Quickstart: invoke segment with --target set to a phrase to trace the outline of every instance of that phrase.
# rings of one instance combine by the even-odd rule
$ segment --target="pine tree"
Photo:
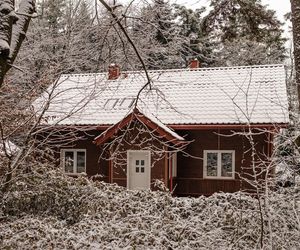
[[[175,15],[180,29],[180,36],[186,38],[185,42],[183,44],[181,50],[185,60],[187,64],[190,58],[197,58],[201,63],[201,65],[206,66],[210,66],[213,62],[213,58],[211,57],[213,44],[209,41],[208,37],[204,34],[202,26],[203,16],[204,11],[205,13],[205,8],[197,9],[195,10],[189,9],[184,6],[175,4],[174,7],[175,11]]]
[[[147,66],[152,69],[175,68],[181,67],[184,62],[182,61],[181,51],[183,40],[179,33],[179,28],[176,22],[172,7],[168,0],[155,0],[153,3],[143,7],[138,15],[138,21],[134,24],[133,31],[133,36],[138,46],[142,52],[146,61]]]
[[[65,15],[66,1],[64,0],[43,0],[43,1],[39,3],[38,8],[40,10],[41,14],[40,19],[41,19],[48,24],[44,26],[48,28],[49,29],[51,29],[51,32],[56,32],[56,34],[60,30],[64,28],[64,22],[63,20]]]
[[[235,50],[241,50],[241,55],[244,55],[243,51],[246,46],[236,47],[238,43],[242,45],[249,44],[247,50],[252,50],[253,57],[250,61],[255,64],[264,63],[275,63],[282,62],[285,57],[285,49],[284,44],[286,39],[282,38],[283,29],[281,28],[282,24],[275,16],[275,12],[266,8],[266,6],[262,5],[261,0],[211,0],[210,5],[212,9],[204,20],[204,25],[207,35],[214,41],[218,42],[219,46],[217,56],[220,59],[219,64],[224,64],[228,59],[230,64],[239,64],[240,58],[238,61],[234,61],[230,58],[222,57],[222,49],[228,50],[231,47],[235,46]],[[257,57],[260,59],[255,61],[257,48],[260,48],[261,54]]]

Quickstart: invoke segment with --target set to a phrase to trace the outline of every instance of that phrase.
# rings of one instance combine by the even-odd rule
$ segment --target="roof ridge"
[[[150,73],[154,73],[175,72],[189,72],[208,71],[227,70],[236,69],[257,68],[268,68],[279,67],[283,67],[286,65],[282,64],[265,64],[261,65],[254,65],[234,66],[230,66],[210,67],[203,67],[190,69],[190,68],[170,69],[150,70],[147,71]],[[80,77],[89,76],[102,76],[100,75],[106,76],[108,72],[95,72],[91,73],[85,73],[65,74],[61,74],[60,78],[61,77],[65,77],[76,76]],[[135,74],[145,72],[142,70],[134,70],[130,71],[121,71],[121,73]]]

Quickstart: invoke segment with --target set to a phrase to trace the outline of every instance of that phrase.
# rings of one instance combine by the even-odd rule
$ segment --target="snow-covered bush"
[[[260,247],[261,227],[258,199],[243,193],[237,193],[231,194],[219,193],[209,197],[189,198],[180,198],[172,197],[169,192],[134,191],[125,189],[116,185],[99,182],[91,182],[85,178],[68,178],[54,171],[44,172],[27,177],[13,184],[7,193],[2,194],[0,216],[0,249],[46,249],[50,248],[59,249],[124,249],[228,249],[251,249]],[[263,242],[266,249],[276,248],[288,249],[300,247],[299,219],[300,215],[300,185],[289,188],[270,192],[264,199],[263,210]]]

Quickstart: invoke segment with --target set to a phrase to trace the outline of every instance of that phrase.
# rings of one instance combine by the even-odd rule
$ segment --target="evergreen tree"
[[[148,67],[152,69],[175,68],[181,67],[184,62],[181,55],[183,40],[179,32],[179,27],[175,21],[176,16],[174,15],[172,7],[168,0],[154,0],[154,2],[142,8],[139,14],[138,20],[134,25],[133,32],[133,36],[145,59]]]
[[[204,20],[204,27],[207,34],[213,41],[218,42],[219,46],[217,50],[217,58],[219,58],[219,64],[223,64],[227,59],[222,57],[222,50],[225,49],[225,51],[238,44],[244,45],[245,43],[250,45],[246,50],[252,50],[253,57],[249,62],[256,64],[262,63],[275,63],[282,62],[285,57],[285,51],[284,44],[286,39],[282,38],[282,24],[275,16],[275,11],[269,10],[261,3],[261,0],[211,0],[210,4],[211,10]],[[245,45],[241,47],[234,47],[237,51],[241,50],[241,56],[244,56],[243,50],[245,49]],[[262,54],[258,56],[259,60],[255,60],[258,46]],[[240,64],[239,61],[234,61],[228,57],[229,64]]]
[[[60,30],[64,28],[64,22],[63,20],[65,16],[66,1],[64,0],[44,0],[38,4],[38,10],[41,14],[39,18],[48,24],[44,26],[48,29],[51,29],[51,33],[52,32],[58,33],[59,31]]]
[[[203,66],[210,66],[213,62],[213,58],[211,57],[213,44],[209,40],[207,36],[206,37],[202,29],[203,12],[204,13],[206,8],[197,9],[195,10],[189,9],[184,6],[175,4],[174,7],[175,11],[175,15],[180,29],[180,36],[186,38],[181,49],[184,59],[187,64],[190,58],[196,58],[200,61]]]

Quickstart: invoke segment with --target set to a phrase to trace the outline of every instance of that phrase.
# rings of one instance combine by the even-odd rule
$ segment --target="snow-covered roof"
[[[185,140],[182,136],[178,135],[175,131],[159,121],[159,120],[152,116],[153,115],[148,116],[142,113],[136,108],[133,111],[121,120],[115,124],[109,127],[98,136],[94,139],[97,144],[101,144],[111,137],[111,134],[113,134],[122,129],[123,127],[128,125],[131,121],[135,119],[137,120],[146,126],[150,127],[151,128],[152,127],[154,131],[161,135],[163,137],[167,139],[174,144],[183,143]],[[162,129],[164,131],[162,134],[158,128]]]
[[[148,85],[141,93],[138,103],[138,107],[144,114],[151,115],[164,124],[222,124],[259,123],[288,123],[288,106],[285,80],[286,78],[284,65],[261,65],[259,66],[249,66],[229,67],[149,71],[151,81],[151,89]],[[134,72],[125,72],[116,80],[107,80],[107,73],[81,74],[73,74],[63,75],[33,104],[38,109],[51,96],[50,106],[45,115],[47,124],[74,125],[113,125],[132,111],[132,102],[147,81],[144,71],[136,71]]]

